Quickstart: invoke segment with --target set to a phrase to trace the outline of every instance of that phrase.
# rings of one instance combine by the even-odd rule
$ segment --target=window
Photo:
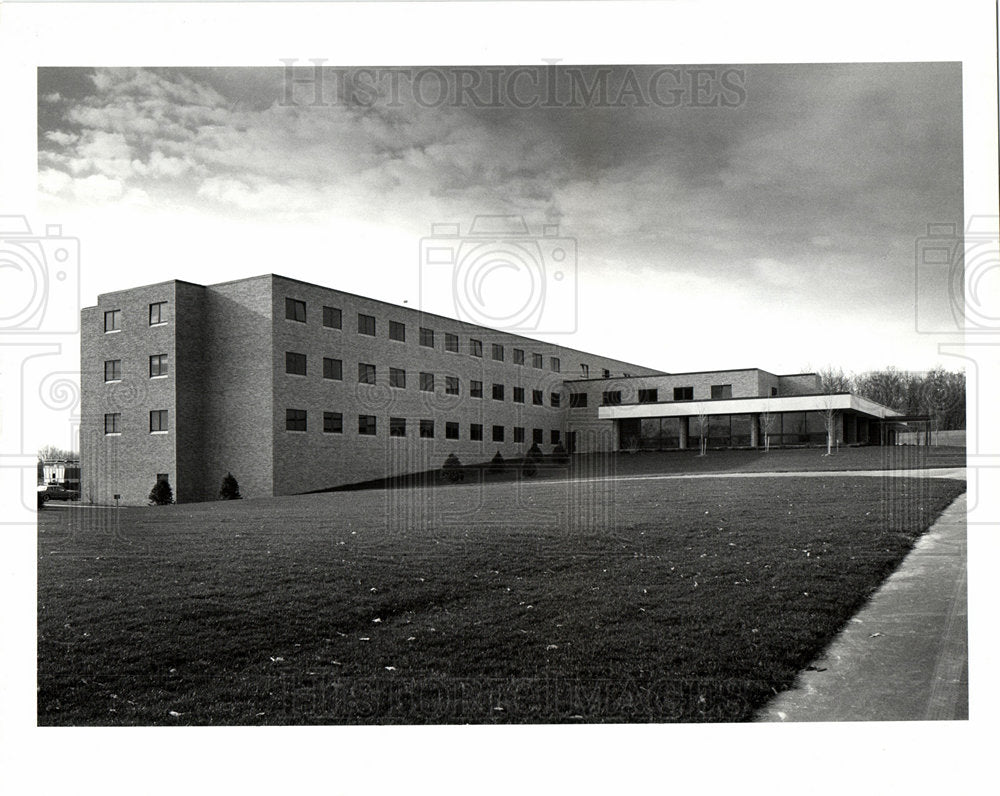
[[[286,319],[304,323],[306,322],[306,303],[286,296],[285,301],[285,314]]]
[[[492,430],[492,440],[495,442],[504,442],[504,426],[500,425],[493,425]]]
[[[523,349],[513,348],[513,363],[516,365],[524,365],[525,361],[525,353]]]
[[[342,312],[340,308],[325,306],[323,308],[323,326],[329,328],[342,329]]]
[[[122,379],[122,371],[121,360],[109,360],[104,362],[104,378],[105,382],[118,381]]]
[[[602,369],[602,377],[605,378],[610,378],[611,374],[610,370],[605,368],[606,369]]]
[[[560,359],[557,357],[550,357],[550,369],[554,372],[560,372],[561,366]]]
[[[429,439],[434,438],[434,421],[429,419],[420,419],[419,434],[420,438]]]
[[[771,387],[771,389],[770,393],[772,397],[774,397],[778,395],[778,388],[776,387]]]
[[[339,412],[334,412],[324,411],[323,416],[323,429],[324,433],[343,433],[343,415]]]
[[[551,392],[550,395],[550,406],[558,408],[560,405],[560,394],[557,392]]]
[[[401,389],[406,387],[406,373],[404,369],[394,368],[390,367],[389,372],[389,381],[390,387],[401,388]]]
[[[367,435],[372,436],[376,435],[376,417],[372,415],[363,414],[358,416],[358,431],[359,435]]]
[[[537,428],[533,428],[533,444],[542,444],[544,441],[544,434],[543,429]]]
[[[513,401],[516,403],[525,403],[525,391],[523,387],[513,387]]]
[[[434,330],[429,328],[421,327],[419,333],[419,342],[421,346],[433,348],[434,346]]]
[[[482,441],[483,437],[483,428],[482,424],[474,424],[470,424],[470,440],[477,441]]]
[[[658,390],[655,388],[651,388],[647,389],[638,389],[638,403],[656,403],[658,400]]]
[[[286,408],[286,431],[299,431],[303,432],[307,430],[307,412],[303,409],[296,409]]]
[[[445,338],[444,345],[445,351],[454,352],[459,352],[459,339],[457,335],[452,333],[445,333]]]
[[[550,440],[552,445],[556,445],[560,443],[560,430],[554,429],[550,431]]]
[[[532,366],[539,369],[543,368],[543,355],[536,353],[532,353]]]
[[[504,385],[494,383],[492,386],[492,396],[493,400],[503,401],[505,392]]]
[[[586,408],[588,404],[588,397],[587,393],[571,393],[569,397],[569,404],[570,408]]]
[[[168,429],[168,410],[153,410],[149,412],[149,427],[150,433],[165,433]]]
[[[620,405],[622,395],[620,390],[614,391],[604,391],[602,397],[602,403],[605,405]]]
[[[457,377],[445,376],[445,393],[448,395],[460,395],[460,387],[459,378]]]
[[[104,415],[104,432],[106,435],[117,434],[121,433],[121,413],[109,413]]]
[[[376,384],[376,366],[373,364],[363,363],[359,363],[358,368],[358,382],[364,384]]]
[[[166,322],[166,315],[165,310],[166,302],[158,302],[149,304],[149,325],[151,326],[165,324]]]
[[[482,341],[474,339],[470,339],[470,355],[478,357],[482,357],[483,355]]]
[[[589,378],[589,366],[586,364],[580,364],[581,374],[583,378]]]
[[[543,391],[541,390],[533,390],[532,393],[533,401],[533,405],[537,405],[540,406],[544,404]]]
[[[434,392],[435,386],[435,379],[433,373],[422,372],[419,374],[420,388],[421,391],[430,392]]]
[[[445,433],[446,439],[459,439],[459,423],[457,422],[447,421],[445,428]]]
[[[389,339],[402,342],[405,342],[405,323],[389,320]]]
[[[370,336],[376,336],[376,321],[374,316],[358,313],[358,333]]]
[[[494,343],[491,347],[492,351],[491,350],[492,359],[495,361],[504,361],[504,348],[502,344],[498,344]]]
[[[514,427],[513,432],[513,439],[514,443],[523,443],[525,440],[525,427]]]
[[[323,379],[343,380],[343,373],[342,360],[338,359],[323,357]]]
[[[673,390],[673,401],[693,400],[693,387],[689,386],[684,387],[675,387]]]
[[[406,420],[403,418],[390,417],[389,422],[389,437],[402,437],[406,436]]]
[[[722,385],[711,385],[711,399],[721,399],[732,398],[732,384],[724,384]]]
[[[151,378],[167,376],[168,371],[167,358],[167,354],[158,354],[149,356],[149,375]]]
[[[296,375],[307,375],[307,359],[305,354],[293,352],[286,352],[286,373]]]
[[[470,383],[470,397],[475,398],[483,398],[483,385],[481,381],[471,380]]]
[[[105,333],[121,331],[121,314],[123,312],[119,309],[108,311],[104,312],[104,329]]]

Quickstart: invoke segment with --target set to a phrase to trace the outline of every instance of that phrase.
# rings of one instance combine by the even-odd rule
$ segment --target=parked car
[[[50,500],[77,500],[81,497],[79,491],[68,489],[61,485],[50,485],[38,487],[39,498],[41,502],[46,502]]]

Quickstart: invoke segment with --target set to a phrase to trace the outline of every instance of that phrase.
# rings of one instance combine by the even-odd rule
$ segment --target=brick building
[[[855,396],[822,396],[815,374],[778,376],[757,370],[672,374],[275,275],[267,275],[206,286],[176,280],[104,294],[81,314],[81,438],[82,500],[142,505],[156,479],[168,479],[179,502],[214,499],[224,474],[233,472],[245,497],[300,493],[386,476],[437,468],[452,451],[466,464],[490,459],[498,449],[506,459],[520,457],[534,441],[547,453],[560,442],[572,452],[608,451],[628,446],[661,449],[692,447],[692,418],[710,413],[706,429],[711,446],[757,447],[766,428],[773,445],[815,442],[817,415],[835,402],[839,439],[848,444],[874,441],[873,430],[891,411]]]

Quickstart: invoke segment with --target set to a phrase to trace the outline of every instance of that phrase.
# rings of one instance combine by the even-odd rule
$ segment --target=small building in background
[[[42,465],[42,481],[44,485],[59,485],[71,490],[80,490],[80,459],[59,459],[57,460],[43,460]]]

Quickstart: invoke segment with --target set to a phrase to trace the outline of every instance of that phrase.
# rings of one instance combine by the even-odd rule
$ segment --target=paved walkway
[[[807,671],[801,672],[794,687],[775,698],[758,716],[759,721],[947,720],[968,718],[968,681],[966,499],[964,493],[947,509],[871,599]]]

